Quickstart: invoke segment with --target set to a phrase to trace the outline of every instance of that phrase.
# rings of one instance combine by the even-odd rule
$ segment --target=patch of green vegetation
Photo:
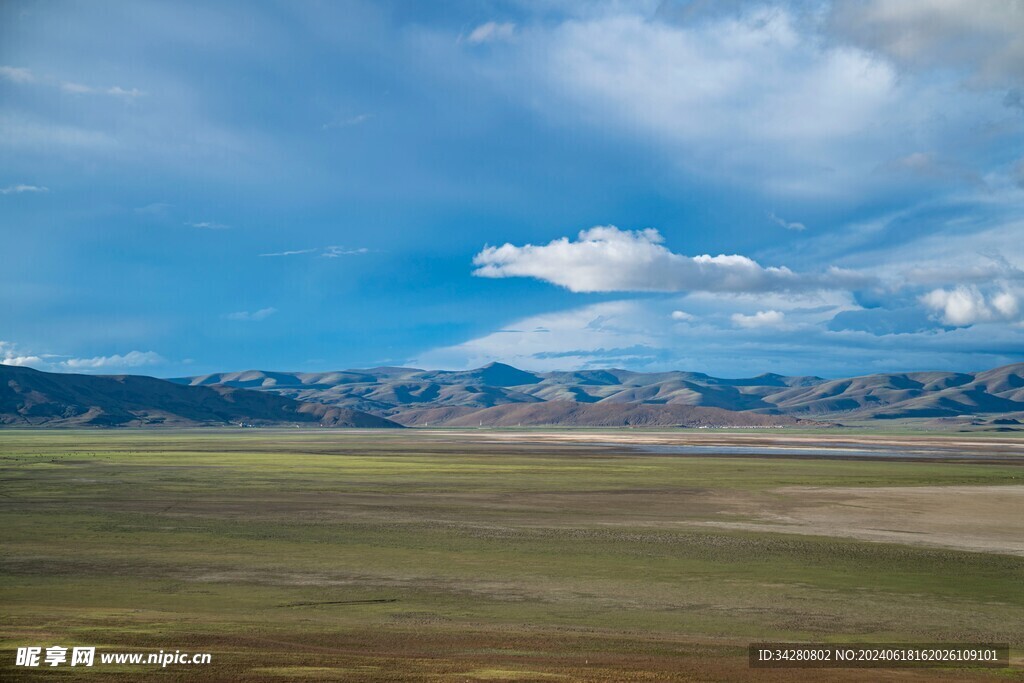
[[[721,518],[720,500],[767,495],[779,487],[996,485],[1020,483],[1021,467],[987,464],[652,456],[573,444],[481,443],[471,435],[261,431],[224,433],[196,430],[157,432],[0,432],[3,544],[0,579],[3,648],[24,644],[94,645],[112,650],[179,648],[214,652],[260,679],[327,678],[398,680],[405,674],[473,674],[477,679],[576,671],[581,661],[561,662],[568,652],[612,652],[629,662],[678,657],[679,639],[720,641],[737,667],[744,655],[737,645],[754,640],[1008,641],[1024,645],[1024,558],[812,536],[695,527],[683,523]],[[601,670],[614,681],[617,664],[608,659]],[[586,640],[598,637],[615,640],[600,646]]]

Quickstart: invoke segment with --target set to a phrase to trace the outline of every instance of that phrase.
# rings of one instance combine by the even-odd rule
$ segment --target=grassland
[[[197,431],[0,432],[2,575],[1,677],[73,680],[432,680],[823,680],[1003,680],[1015,671],[747,670],[746,645],[757,640],[897,641],[1009,641],[1019,654],[1024,640],[1024,561],[1014,542],[1023,511],[1012,495],[990,510],[990,552],[969,552],[956,539],[987,532],[954,524],[998,492],[1016,493],[1024,480],[1024,462],[930,462],[644,455],[596,437],[557,442],[528,432],[491,437],[487,432]],[[51,644],[96,646],[103,650],[213,652],[209,667],[59,669],[33,672],[13,667],[15,646]],[[955,519],[926,518],[907,508],[886,522],[905,542],[871,542],[846,532],[864,521],[842,513],[869,494],[895,499],[908,490],[938,493]],[[838,513],[820,528],[796,523],[814,499],[814,506]],[[1020,442],[988,438],[979,449],[1013,450]]]

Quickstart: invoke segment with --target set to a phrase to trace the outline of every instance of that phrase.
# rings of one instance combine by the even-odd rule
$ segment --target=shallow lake
[[[859,445],[821,445],[801,446],[791,445],[783,446],[761,445],[740,446],[734,445],[714,445],[664,444],[660,445],[639,445],[629,446],[630,450],[653,454],[698,456],[717,455],[799,458],[851,458],[892,459],[959,460],[987,460],[1024,461],[1024,450],[1014,453],[997,448],[989,449],[982,447],[975,449],[924,447],[904,447],[889,445],[874,447]]]

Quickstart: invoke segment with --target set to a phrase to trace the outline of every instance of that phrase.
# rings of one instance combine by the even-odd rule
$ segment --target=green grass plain
[[[683,523],[737,518],[713,501],[755,495],[770,496],[781,487],[820,487],[1021,485],[1024,468],[1017,464],[985,464],[659,456],[625,452],[621,447],[488,441],[473,432],[224,431],[0,431],[0,505],[3,551],[0,579],[4,679],[444,681],[489,680],[1005,680],[1022,670],[747,670],[746,645],[761,640],[928,642],[1008,641],[1018,652],[1024,641],[1024,557],[806,535],[727,530]],[[13,667],[17,645],[92,645],[104,650],[213,652],[213,664],[206,667],[103,667],[33,671]]]

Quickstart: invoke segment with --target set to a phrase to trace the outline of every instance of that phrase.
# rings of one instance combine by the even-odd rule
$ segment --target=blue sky
[[[27,2],[9,0],[0,14],[0,361],[56,371],[180,375],[239,369],[319,370],[380,365],[463,368],[498,360],[531,369],[602,367],[692,370],[727,376],[772,372],[832,376],[921,369],[973,370],[1024,360],[1024,2],[1005,0],[811,3],[681,2]]]

